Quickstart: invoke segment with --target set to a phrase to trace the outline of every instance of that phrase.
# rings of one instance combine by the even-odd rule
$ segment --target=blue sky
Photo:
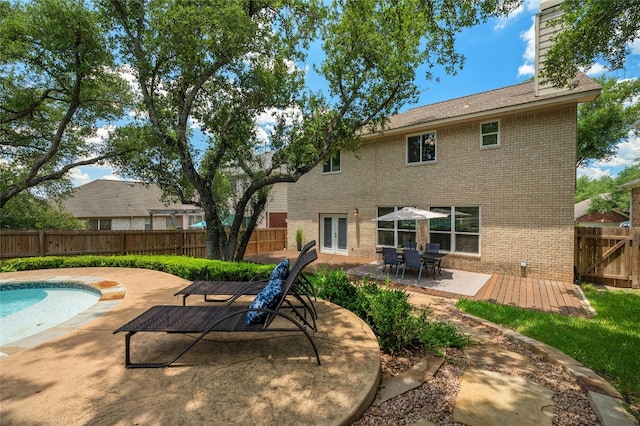
[[[485,24],[463,31],[457,38],[456,49],[466,57],[464,68],[454,76],[439,73],[440,82],[424,81],[424,72],[418,72],[418,84],[422,89],[419,101],[415,104],[405,106],[402,110],[455,98],[524,82],[533,77],[534,71],[533,18],[539,10],[540,0],[525,0],[522,7],[513,13],[507,18],[495,19]],[[578,176],[585,175],[595,179],[604,176],[614,176],[625,167],[632,165],[635,159],[640,157],[640,138],[631,136],[619,145],[618,155],[607,162],[598,162],[577,171]],[[608,75],[623,79],[640,78],[640,38],[631,45],[631,53],[628,57],[625,69],[613,73],[609,72],[598,62],[585,72],[591,76]],[[74,185],[80,185],[96,179],[119,179],[109,167],[80,167],[73,171]],[[310,75],[310,82],[314,78]]]

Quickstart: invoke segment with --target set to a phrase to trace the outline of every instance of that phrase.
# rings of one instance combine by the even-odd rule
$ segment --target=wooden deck
[[[392,285],[397,288],[401,288],[434,296],[454,299],[467,298],[474,300],[485,300],[494,303],[508,305],[520,308],[580,317],[591,317],[592,315],[587,302],[583,298],[578,286],[572,283],[521,277],[507,275],[493,274],[487,283],[473,297],[410,285],[406,285],[395,280]],[[320,253],[316,267],[342,268],[346,270],[361,265],[369,263],[371,259],[348,256],[331,255]],[[254,257],[250,260],[262,263],[276,263],[283,258],[297,253],[284,251]]]
[[[587,317],[592,316],[576,284],[563,282],[494,274],[491,278],[476,295],[472,300],[483,300],[516,307],[573,316]]]

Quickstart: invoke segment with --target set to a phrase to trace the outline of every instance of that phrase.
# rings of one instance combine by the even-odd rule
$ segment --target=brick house
[[[260,229],[269,228],[283,228],[287,227],[287,192],[289,183],[283,182],[278,182],[271,186],[266,206],[257,223],[256,228]],[[227,172],[231,178],[232,191],[237,195],[232,196],[230,207],[232,214],[236,214],[233,211],[233,196],[240,196],[251,181],[243,171],[239,169],[232,169]],[[271,167],[272,152],[266,152],[261,155],[259,168],[264,169]],[[283,170],[277,169],[271,173],[278,174]]]
[[[577,104],[595,100],[600,92],[599,84],[580,73],[569,87],[558,89],[544,84],[537,78],[532,81],[412,109],[391,117],[385,132],[362,135],[363,145],[356,155],[342,151],[324,165],[319,166],[288,187],[288,248],[295,248],[295,230],[302,229],[305,241],[316,239],[322,252],[378,258],[375,251],[382,246],[397,246],[410,239],[422,246],[428,242],[440,243],[443,267],[488,273],[499,273],[573,281],[574,249],[574,209],[577,118]],[[555,30],[551,25],[560,12],[560,0],[541,0],[541,11],[536,17],[536,77],[544,67],[544,59]],[[372,219],[404,206],[412,206],[448,213],[448,218],[417,221],[376,222]]]
[[[640,179],[635,179],[621,186],[621,188],[631,191],[630,212],[629,216],[630,222],[631,227],[640,227]],[[640,132],[640,120],[636,125],[636,126]]]
[[[618,227],[621,222],[628,221],[630,218],[628,214],[623,211],[614,210],[607,212],[597,212],[589,213],[588,210],[590,209],[593,198],[589,198],[589,199],[581,201],[575,204],[574,209],[574,223],[579,226],[588,227]],[[598,197],[609,200],[611,197],[609,193],[596,196]]]
[[[295,248],[294,234],[298,227],[302,229],[306,240],[316,238],[323,252],[376,258],[376,248],[386,245],[400,245],[406,240],[440,243],[442,251],[449,254],[443,259],[443,267],[489,273],[523,274],[551,279],[572,280],[573,272],[575,171],[577,103],[594,100],[601,88],[585,75],[579,75],[573,88],[536,97],[533,81],[413,109],[390,118],[389,126],[384,133],[364,135],[364,144],[357,156],[343,151],[326,166],[319,166],[289,187],[288,248]],[[373,218],[403,206],[440,210],[450,214],[449,218],[414,222],[374,222]]]
[[[203,220],[202,210],[194,206],[175,203],[166,204],[161,201],[162,192],[157,185],[144,185],[139,182],[108,180],[95,180],[75,188],[71,195],[61,201],[63,208],[77,218],[87,222],[87,228],[91,230],[146,230],[187,229],[189,225]]]

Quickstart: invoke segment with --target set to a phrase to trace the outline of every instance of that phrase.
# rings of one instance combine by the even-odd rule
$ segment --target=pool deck
[[[379,346],[371,330],[355,315],[330,303],[318,301],[319,329],[314,335],[323,365],[318,366],[311,346],[302,334],[267,333],[231,335],[211,334],[192,348],[174,367],[155,369],[125,369],[124,364],[124,333],[113,334],[114,330],[153,305],[182,303],[173,294],[190,282],[165,273],[139,269],[117,268],[74,268],[61,270],[44,270],[0,274],[0,280],[14,278],[25,281],[43,280],[61,276],[71,279],[81,277],[116,283],[127,291],[125,297],[100,315],[60,334],[32,349],[4,347],[0,350],[13,354],[0,358],[0,424],[122,425],[127,424],[348,424],[360,416],[375,398],[381,376]],[[132,361],[153,361],[164,360],[188,344],[195,336],[142,333],[132,337]]]
[[[0,392],[0,424],[77,425],[235,424],[248,425],[298,424],[313,425],[349,425],[374,403],[421,385],[427,373],[412,369],[405,374],[381,381],[379,345],[369,327],[353,314],[333,304],[318,300],[318,331],[314,335],[323,365],[318,366],[309,343],[302,334],[210,334],[191,349],[174,367],[155,369],[125,369],[124,364],[124,334],[112,332],[153,305],[180,305],[182,300],[172,295],[191,282],[162,272],[125,268],[72,268],[68,269],[0,273],[0,281],[75,280],[90,282],[103,291],[103,299],[93,310],[39,336],[28,345],[0,348]],[[393,280],[392,285],[409,289],[411,303],[446,316],[458,296],[437,290],[443,280],[460,281],[446,284],[447,289],[486,279],[474,299],[516,304],[520,300],[533,309],[546,292],[533,291],[534,297],[528,297],[529,291],[514,292],[514,285],[539,286],[544,282],[496,276],[479,277],[443,270],[442,277],[418,284],[415,279]],[[502,333],[529,346],[536,352],[561,365],[588,390],[591,403],[604,426],[638,424],[626,418],[617,391],[593,372],[553,348],[477,318],[477,326],[458,325],[480,343],[493,341],[493,333]],[[495,421],[496,407],[514,396],[514,385],[503,375],[499,379],[507,385],[492,389],[490,399],[481,403],[460,393],[455,402],[454,416],[476,416],[465,424],[508,424],[539,425],[539,421],[523,423],[522,414],[533,392],[529,389],[507,409],[499,411],[505,420],[499,422],[482,420],[489,414]],[[132,337],[132,361],[162,361],[177,353],[196,336],[141,333]],[[352,270],[365,265],[366,273],[370,273],[372,259],[321,255],[315,265]],[[501,365],[510,351],[499,345],[483,353],[483,363]],[[550,311],[568,305],[555,295],[556,305],[544,303],[540,309]],[[285,253],[277,253],[269,262],[282,258]],[[424,419],[414,424],[427,425],[434,424]],[[553,298],[551,291],[546,291],[547,298]],[[541,412],[535,403],[532,411]]]

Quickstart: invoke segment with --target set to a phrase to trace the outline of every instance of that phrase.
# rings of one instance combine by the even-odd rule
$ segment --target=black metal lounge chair
[[[253,281],[195,281],[191,284],[175,293],[174,296],[183,295],[182,303],[186,306],[186,299],[192,295],[202,295],[205,302],[223,302],[229,304],[233,303],[242,296],[256,296],[267,284],[269,279],[262,279]],[[317,315],[313,301],[316,299],[314,287],[301,272],[293,284],[290,294],[297,302],[296,308],[304,307],[303,314],[310,314],[311,323],[308,324],[315,330],[315,322]],[[314,240],[305,245],[302,249],[291,267],[293,269],[303,256],[308,252],[316,245],[316,241]],[[286,300],[284,304],[291,305],[291,301]]]
[[[125,368],[156,368],[169,366],[175,362],[191,348],[209,333],[214,332],[278,332],[301,331],[309,341],[315,353],[318,365],[321,364],[317,347],[312,337],[309,333],[307,323],[301,320],[302,314],[298,312],[290,315],[280,310],[300,272],[308,265],[317,259],[317,252],[314,250],[307,253],[295,264],[282,288],[282,294],[272,303],[273,308],[254,308],[238,304],[187,306],[165,305],[154,306],[126,324],[117,329],[112,333],[125,332]],[[130,362],[131,337],[140,332],[191,333],[200,333],[188,346],[169,362],[139,363]],[[265,314],[265,319],[263,323],[247,324],[247,312],[261,312]],[[281,318],[285,320],[276,325],[271,326],[276,318]],[[289,309],[297,309],[289,305]]]

